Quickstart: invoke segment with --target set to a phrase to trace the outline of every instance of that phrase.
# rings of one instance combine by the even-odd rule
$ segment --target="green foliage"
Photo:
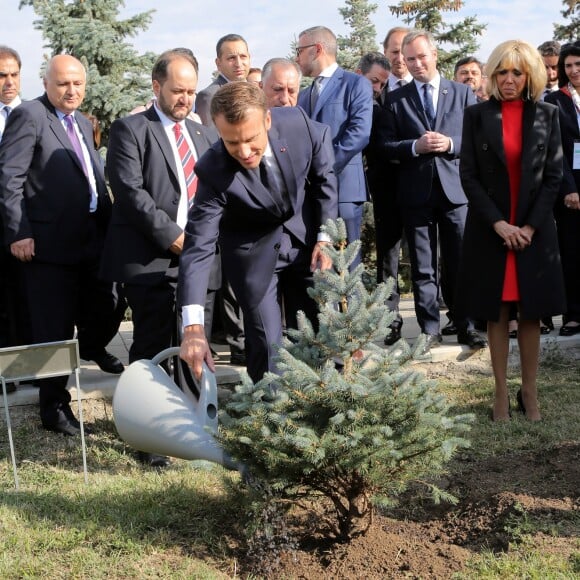
[[[444,21],[443,12],[459,12],[466,3],[462,0],[401,0],[398,5],[389,5],[391,13],[404,19],[405,23],[419,29],[427,30],[433,34],[438,46],[438,68],[445,77],[452,79],[455,62],[461,58],[475,53],[480,46],[475,38],[482,35],[487,25],[477,23],[477,16],[469,16],[453,24],[449,24]]]
[[[371,22],[370,17],[377,9],[377,5],[366,0],[345,0],[346,6],[338,9],[346,24],[351,28],[351,32],[349,36],[337,36],[338,48],[337,61],[343,68],[353,71],[355,70],[360,59],[365,53],[377,51],[376,34],[376,29],[373,23]]]
[[[291,340],[279,349],[279,374],[268,374],[255,386],[247,377],[221,414],[219,440],[229,454],[243,463],[268,492],[285,499],[320,494],[331,500],[336,516],[331,535],[346,541],[364,529],[376,504],[390,504],[413,481],[438,475],[458,448],[469,445],[462,436],[469,428],[472,415],[448,416],[449,404],[437,386],[410,366],[411,351],[403,340],[390,350],[379,347],[373,342],[383,338],[394,316],[384,304],[393,286],[381,284],[372,291],[366,291],[361,278],[362,264],[350,272],[348,268],[358,250],[358,243],[347,245],[344,221],[326,223],[325,230],[335,244],[327,249],[335,269],[316,273],[312,294],[319,306],[319,329],[315,330],[305,316],[301,316],[298,330],[289,331]],[[429,481],[434,499],[449,499]]]
[[[27,5],[32,6],[38,18],[34,23],[34,28],[41,31],[50,51],[47,59],[54,55],[64,53],[72,54],[83,62],[88,72],[87,90],[82,110],[97,117],[101,123],[103,147],[107,144],[109,127],[113,120],[126,114],[137,105],[146,103],[150,97],[150,72],[156,55],[149,53],[141,55],[124,39],[136,36],[139,30],[146,30],[151,21],[153,11],[143,12],[125,20],[118,20],[119,10],[124,4],[123,0],[21,0],[20,7]]]
[[[578,0],[562,0],[565,7],[561,12],[563,17],[569,20],[566,24],[554,24],[554,39],[565,42],[575,42],[580,36],[580,17],[579,13],[580,9],[580,4]]]

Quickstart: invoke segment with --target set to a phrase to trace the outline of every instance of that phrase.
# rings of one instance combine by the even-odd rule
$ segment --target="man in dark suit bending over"
[[[221,139],[199,161],[196,167],[199,183],[196,203],[190,212],[179,275],[179,296],[183,309],[184,337],[181,348],[181,356],[199,377],[203,359],[213,369],[210,351],[204,335],[202,306],[213,254],[218,238],[223,256],[223,264],[243,312],[245,324],[248,374],[256,382],[267,371],[274,371],[275,345],[282,341],[282,319],[278,295],[283,294],[286,323],[291,327],[296,326],[296,312],[301,309],[314,321],[317,307],[307,293],[314,269],[331,267],[330,261],[322,252],[322,244],[328,243],[318,232],[327,219],[336,219],[338,199],[333,155],[327,127],[312,124],[301,108],[287,107],[268,109],[263,91],[251,83],[233,83],[220,88],[212,99],[211,114]]]

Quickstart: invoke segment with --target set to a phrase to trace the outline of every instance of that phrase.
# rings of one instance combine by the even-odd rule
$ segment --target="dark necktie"
[[[403,79],[399,79],[396,84],[397,86],[397,88],[405,86],[407,84],[407,80]]]
[[[83,169],[84,174],[88,177],[88,172],[83,153],[81,144],[77,134],[75,130],[74,123],[73,115],[66,115],[64,118],[65,121],[67,134],[79,161]]]
[[[197,187],[197,178],[194,171],[195,164],[195,160],[193,155],[183,134],[182,134],[180,125],[177,122],[173,127],[177,147],[184,173],[187,191],[188,203],[188,209],[192,206]]]
[[[310,99],[310,106],[311,114],[314,110],[320,94],[321,88],[322,76],[317,76],[312,84]]]
[[[285,192],[280,189],[271,169],[266,161],[264,157],[263,157],[259,165],[259,171],[260,179],[265,188],[269,191],[272,197],[280,208],[286,211],[287,207],[287,202]]]
[[[424,110],[431,129],[434,127],[435,119],[435,113],[433,104],[432,93],[432,87],[428,84],[423,84],[424,100]]]

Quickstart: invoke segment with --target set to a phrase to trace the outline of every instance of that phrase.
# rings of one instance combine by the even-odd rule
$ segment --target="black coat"
[[[460,167],[461,182],[469,202],[459,277],[457,304],[457,311],[475,318],[497,321],[499,317],[507,252],[503,241],[493,228],[493,224],[500,220],[510,221],[510,196],[509,179],[502,134],[501,103],[494,99],[466,108],[464,119]],[[524,250],[516,253],[516,264],[520,293],[520,311],[523,319],[533,319],[560,314],[565,307],[563,282],[553,209],[559,190],[562,177],[562,151],[557,108],[549,104],[525,102],[522,130],[522,171],[516,219],[517,226],[531,225],[535,230],[531,245]]]

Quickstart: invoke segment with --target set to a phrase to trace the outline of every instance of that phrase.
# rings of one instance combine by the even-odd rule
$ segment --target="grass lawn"
[[[14,408],[12,415],[21,491],[14,491],[5,422],[1,421],[0,444],[2,455],[0,474],[0,578],[94,578],[169,578],[173,579],[258,578],[244,569],[245,535],[250,509],[237,475],[207,464],[177,460],[170,469],[160,473],[141,467],[116,435],[109,402],[102,401],[85,402],[85,417],[93,424],[95,433],[87,437],[89,485],[84,485],[79,440],[45,432],[40,428],[36,408]],[[532,461],[526,466],[527,457],[553,459],[555,449],[565,446],[578,459],[580,432],[580,362],[554,349],[543,361],[540,381],[543,422],[534,425],[518,415],[508,424],[495,425],[488,419],[493,381],[487,373],[464,373],[454,377],[443,374],[438,379],[459,412],[474,412],[477,418],[470,436],[473,446],[451,465],[450,477],[465,478],[466,466],[483,465],[481,485],[496,485],[517,494],[518,474],[527,474],[531,481],[541,467]],[[540,510],[525,501],[501,525],[509,543],[504,550],[476,550],[455,578],[580,578],[580,513],[577,493],[542,498],[559,502],[557,510]],[[492,479],[494,462],[508,458],[515,458],[513,481]],[[543,497],[559,486],[556,472],[554,481],[543,481]],[[412,517],[413,506],[399,506],[396,517]],[[512,395],[518,389],[515,372],[512,381]],[[551,472],[542,466],[542,479]]]

